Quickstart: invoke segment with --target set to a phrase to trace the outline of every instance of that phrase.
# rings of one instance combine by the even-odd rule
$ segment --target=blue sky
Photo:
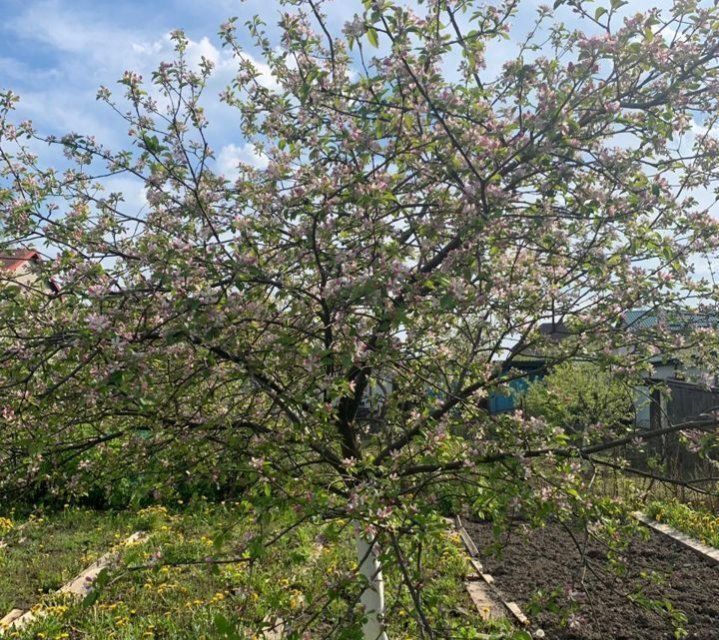
[[[222,55],[216,33],[220,24],[230,16],[254,12],[255,2],[242,3],[229,0],[217,0],[205,3],[180,0],[157,2],[112,2],[79,0],[3,0],[0,4],[0,87],[12,89],[22,97],[18,115],[31,118],[41,130],[60,134],[68,130],[94,133],[108,142],[119,142],[125,127],[95,101],[96,91],[102,83],[112,88],[125,69],[137,71],[147,77],[159,61],[173,57],[167,34],[174,28],[184,28],[192,42],[191,55],[197,58],[201,55],[219,59]],[[268,21],[276,15],[276,7],[268,15]]]
[[[241,21],[259,13],[271,28],[276,24],[280,9],[276,0],[214,0],[207,2],[187,0],[142,1],[134,0],[117,2],[80,0],[1,0],[0,5],[0,89],[11,88],[22,97],[21,115],[31,118],[40,128],[58,133],[71,129],[95,132],[101,136],[114,128],[105,110],[94,105],[96,91],[102,83],[112,88],[124,70],[129,69],[148,75],[159,61],[173,56],[167,34],[175,28],[183,28],[192,42],[190,51],[199,59],[200,54],[221,59],[223,54],[216,34],[221,23],[231,16],[239,16]],[[331,4],[331,21],[339,28],[359,7],[355,0],[340,0]]]
[[[160,61],[172,58],[172,47],[167,34],[176,27],[184,29],[191,41],[188,57],[197,61],[203,54],[217,63],[216,75],[206,94],[205,106],[211,123],[210,132],[220,171],[230,177],[239,161],[262,164],[262,160],[239,134],[236,114],[215,98],[232,78],[236,65],[222,48],[216,34],[220,25],[230,16],[240,16],[240,24],[256,13],[271,27],[276,24],[281,9],[278,0],[75,0],[0,0],[0,90],[11,89],[22,97],[17,113],[18,120],[31,119],[41,133],[63,134],[70,131],[95,135],[99,141],[115,149],[127,148],[126,124],[105,105],[96,101],[97,90],[102,84],[114,89],[118,98],[122,92],[115,83],[125,70],[134,70],[147,78]],[[124,192],[127,210],[142,211],[146,202],[142,184],[129,177],[117,176],[104,181],[108,190]],[[327,3],[331,26],[337,30],[361,8],[361,0],[335,0]],[[552,4],[552,0],[523,0],[520,13],[514,24],[514,38],[526,30],[539,3]],[[514,49],[512,42],[505,42],[488,56],[489,65],[497,69]],[[57,165],[63,163],[62,157],[45,146],[33,145],[43,164]],[[644,0],[630,0],[624,11],[631,14],[658,5]],[[556,16],[572,24],[573,16],[565,9],[560,9]],[[714,201],[708,194],[696,194],[708,204]],[[671,6],[673,0],[657,0],[660,6]],[[597,4],[608,4],[610,0],[597,0]]]
[[[0,89],[14,89],[22,98],[18,116],[32,119],[42,131],[56,133],[69,131],[91,132],[109,143],[120,143],[124,127],[95,101],[96,91],[102,83],[112,88],[125,69],[137,71],[147,77],[160,60],[170,58],[172,54],[167,35],[172,29],[183,28],[191,40],[191,54],[198,58],[202,54],[228,64],[219,64],[218,78],[211,89],[216,93],[231,76],[233,68],[223,53],[216,35],[220,24],[233,15],[240,16],[240,23],[257,12],[271,28],[276,24],[280,8],[277,0],[214,0],[206,2],[187,0],[143,1],[135,0],[116,2],[81,0],[0,0]],[[327,5],[331,23],[337,30],[361,8],[360,0],[336,0]],[[225,128],[217,119],[230,115],[215,112],[212,127]],[[536,0],[525,0],[528,9],[534,9]]]
[[[217,94],[230,81],[236,66],[221,46],[216,34],[221,23],[236,14],[243,21],[256,13],[260,13],[269,25],[276,24],[280,7],[275,0],[215,0],[208,2],[185,0],[111,2],[82,0],[0,0],[0,90],[11,89],[22,97],[16,115],[19,120],[31,119],[39,131],[46,134],[63,134],[69,131],[95,135],[98,140],[116,149],[128,146],[125,123],[105,105],[96,101],[97,90],[102,84],[112,88],[119,100],[122,93],[116,82],[125,70],[133,70],[148,78],[159,62],[174,57],[168,35],[175,28],[183,28],[190,39],[189,58],[198,62],[202,54],[217,63],[217,73],[205,97],[219,164],[228,173],[238,160],[261,162],[238,133],[236,115],[216,99]],[[115,178],[111,189],[126,191],[130,205],[141,206],[143,199],[141,187],[128,178]],[[333,21],[338,25],[351,16],[348,2],[335,3]],[[35,148],[41,159],[54,164],[59,160],[48,148]]]
[[[167,34],[175,28],[183,28],[191,41],[188,56],[198,62],[201,54],[216,62],[217,72],[207,92],[205,105],[211,124],[211,139],[222,171],[230,174],[237,160],[261,162],[239,134],[236,114],[216,100],[216,96],[232,78],[237,65],[221,47],[217,36],[218,26],[231,16],[240,16],[240,24],[255,14],[260,14],[270,28],[276,24],[281,8],[277,0],[174,0],[152,1],[131,0],[110,2],[105,0],[0,0],[0,90],[11,89],[21,96],[17,119],[31,119],[42,133],[62,134],[71,131],[95,135],[98,140],[116,149],[128,146],[125,123],[95,98],[97,89],[104,84],[122,95],[115,81],[128,69],[138,72],[147,78],[160,61],[172,58],[172,47]],[[334,0],[326,5],[332,26],[337,30],[361,8],[361,0]],[[537,6],[543,1],[551,4],[551,0],[523,0],[519,17],[515,22],[515,37],[525,29]],[[511,42],[503,44],[488,57],[489,63],[497,68],[513,47]],[[123,182],[118,177],[113,188],[127,190],[130,197],[142,202],[142,192],[138,185]],[[644,0],[631,0],[625,10],[631,12],[648,9]],[[49,150],[37,148],[42,158],[49,162],[57,161]],[[572,21],[572,15],[564,8],[557,16]],[[662,5],[670,4],[670,0],[660,0]]]
[[[104,142],[120,144],[125,128],[95,101],[95,93],[102,83],[112,88],[125,69],[138,71],[147,77],[160,60],[171,57],[171,47],[166,35],[174,28],[183,28],[192,41],[192,51],[198,59],[200,54],[229,63],[221,66],[212,90],[216,95],[223,82],[231,78],[233,66],[224,58],[216,35],[220,24],[233,15],[240,16],[240,22],[258,13],[271,28],[276,24],[280,8],[278,0],[80,0],[0,0],[0,89],[12,89],[22,97],[19,116],[32,119],[44,132],[63,133],[69,130],[94,133]],[[361,0],[334,0],[326,4],[332,26],[338,29],[361,8]],[[515,34],[521,32],[540,3],[552,4],[552,0],[523,0]],[[213,129],[221,129],[221,137],[237,144],[230,134],[231,114],[214,111]],[[644,0],[631,0],[625,10],[629,12],[645,10],[651,5]],[[558,16],[571,22],[572,16],[566,9],[560,9]],[[671,0],[659,0],[659,4],[669,5]],[[610,0],[597,0],[605,5]],[[489,60],[496,63],[498,55]]]
[[[195,0],[131,1],[79,0],[0,0],[0,90],[11,89],[22,98],[16,114],[19,120],[31,119],[41,133],[61,135],[70,131],[95,135],[99,141],[115,149],[127,147],[126,124],[105,105],[96,101],[97,90],[103,84],[114,90],[118,99],[122,93],[116,82],[125,70],[133,70],[148,78],[159,62],[174,57],[168,35],[174,28],[183,28],[190,39],[189,58],[197,62],[202,54],[216,63],[216,75],[206,93],[205,107],[211,123],[210,135],[222,173],[231,174],[238,161],[263,162],[239,135],[236,114],[215,98],[232,78],[237,65],[221,47],[217,33],[220,25],[232,16],[240,16],[239,25],[258,13],[271,29],[276,25],[281,8],[277,0],[215,0],[203,2]],[[337,31],[361,9],[361,0],[336,0],[326,5],[331,26]],[[141,207],[144,199],[141,187],[129,178],[112,178],[112,190],[127,191],[128,205]],[[34,147],[44,162],[55,164],[63,160],[46,147]],[[532,9],[536,0],[525,0]],[[252,54],[249,39],[245,44]]]

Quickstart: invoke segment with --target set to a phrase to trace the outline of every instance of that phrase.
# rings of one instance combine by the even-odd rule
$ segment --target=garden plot
[[[557,640],[657,640],[683,638],[695,640],[716,640],[719,636],[719,568],[697,554],[664,536],[649,531],[647,539],[637,536],[617,560],[609,554],[607,548],[596,542],[590,542],[586,549],[587,570],[582,573],[581,556],[576,543],[583,541],[557,524],[540,529],[530,529],[517,524],[499,542],[500,556],[492,553],[497,542],[490,524],[466,522],[466,527],[479,549],[485,566],[505,594],[519,603],[530,618],[532,629],[542,628],[546,637]]]

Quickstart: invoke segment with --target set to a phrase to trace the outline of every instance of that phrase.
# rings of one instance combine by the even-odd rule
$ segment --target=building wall
[[[28,260],[13,269],[0,269],[0,284],[4,282],[11,282],[28,291],[42,291],[49,294],[57,290],[49,281],[43,281],[41,288],[38,282],[39,278],[34,268],[35,262],[32,260]]]

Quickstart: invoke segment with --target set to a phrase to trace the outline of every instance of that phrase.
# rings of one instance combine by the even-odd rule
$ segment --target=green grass
[[[7,546],[0,550],[0,572],[4,578],[0,582],[0,612],[6,612],[14,608],[29,608],[43,595],[55,591],[114,544],[117,538],[127,535],[132,527],[131,519],[122,514],[100,513],[87,510],[69,509],[47,517],[37,515],[21,523],[6,519],[3,527],[0,523],[0,533]]]
[[[658,522],[665,523],[695,538],[708,545],[719,548],[719,518],[711,512],[693,507],[675,500],[666,500],[662,501],[653,501],[648,504],[646,510],[647,515]]]
[[[101,513],[73,509],[15,526],[7,538],[9,546],[4,550],[0,602],[6,611],[15,606],[25,607],[37,597],[45,617],[21,632],[11,631],[5,637],[20,639],[153,639],[234,639],[254,637],[243,630],[280,619],[291,622],[300,632],[296,637],[324,637],[348,612],[346,596],[357,595],[359,586],[354,577],[355,562],[352,550],[352,529],[348,522],[306,523],[296,527],[277,545],[267,549],[252,543],[260,525],[243,504],[214,505],[201,503],[174,513],[157,506],[137,512]],[[424,607],[429,620],[444,627],[447,637],[471,639],[484,637],[525,638],[501,624],[490,627],[482,622],[463,590],[462,581],[469,567],[456,539],[444,535],[433,548],[423,551]],[[57,588],[116,542],[139,528],[149,533],[148,541],[123,550],[122,565],[109,573],[94,602],[79,603],[44,594]],[[392,640],[420,638],[408,593],[396,589],[400,576],[387,571],[388,615]],[[333,637],[350,640],[358,637],[358,623],[344,625]],[[280,515],[260,526],[279,529],[290,520]],[[223,564],[204,562],[209,559],[237,560]]]

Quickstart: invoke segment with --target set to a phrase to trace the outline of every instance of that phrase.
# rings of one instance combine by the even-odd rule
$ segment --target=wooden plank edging
[[[646,526],[655,531],[669,538],[700,555],[709,561],[714,564],[719,564],[719,549],[709,546],[674,528],[669,525],[655,521],[642,512],[633,512],[633,517]]]
[[[462,523],[461,517],[457,515],[453,524],[458,532],[468,554],[470,558],[470,563],[476,571],[476,575],[468,577],[468,581],[465,585],[470,593],[470,598],[472,594],[468,585],[482,581],[486,587],[484,590],[490,601],[495,600],[499,602],[504,610],[508,611],[515,620],[525,627],[529,625],[529,620],[518,605],[514,602],[507,601],[498,587],[497,587],[493,577],[485,571],[479,557],[479,552],[474,542]],[[475,603],[482,617],[486,619],[482,611],[486,611],[486,604],[481,610],[476,601]]]
[[[2,634],[2,630],[7,627],[18,618],[23,615],[24,611],[21,609],[13,609],[5,616],[0,620],[0,634]]]
[[[134,533],[125,540],[106,553],[58,590],[54,594],[67,594],[78,600],[83,598],[89,594],[93,587],[94,583],[101,571],[109,567],[120,558],[122,548],[145,541],[148,537],[147,533],[138,531]],[[18,609],[13,610],[0,620],[0,636],[10,629],[18,630],[23,628],[32,622],[45,615],[44,611],[37,605],[30,610],[25,611]]]

